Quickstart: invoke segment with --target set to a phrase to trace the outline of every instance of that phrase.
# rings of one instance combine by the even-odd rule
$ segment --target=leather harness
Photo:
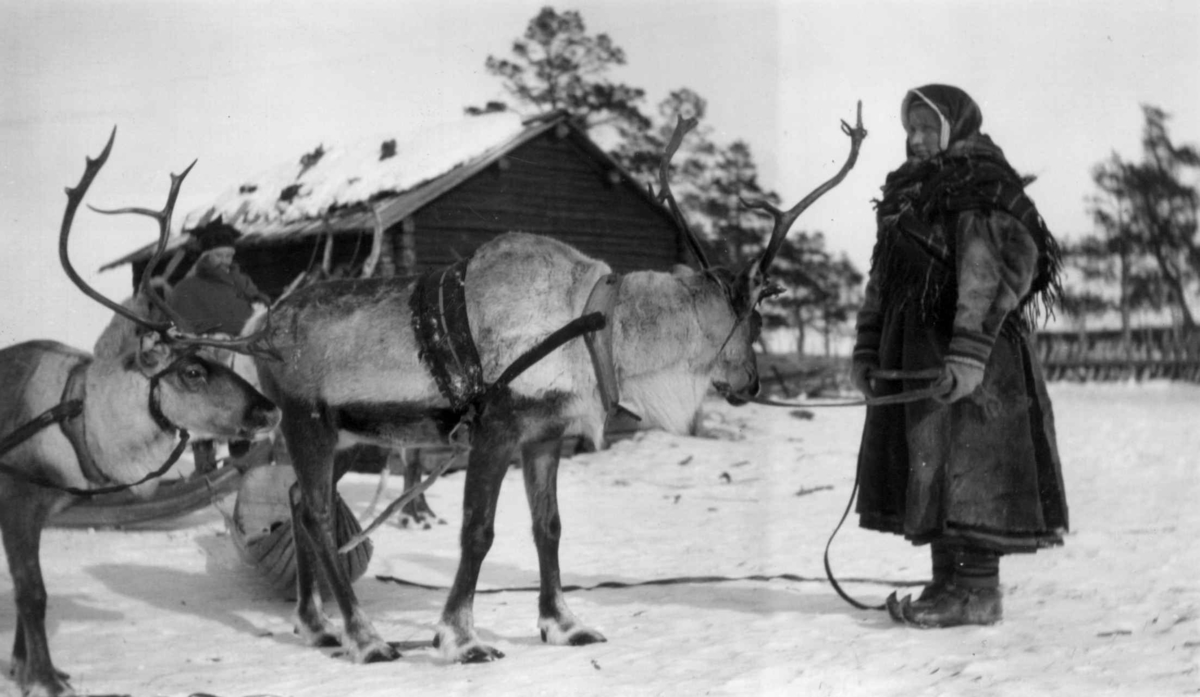
[[[108,485],[113,483],[112,479],[105,475],[96,463],[87,445],[86,438],[86,423],[82,409],[76,414],[59,421],[60,428],[72,446],[83,474],[89,482],[99,485]],[[86,391],[86,370],[93,361],[89,358],[81,361],[70,370],[60,403],[68,403],[75,399],[81,405],[85,403]]]
[[[591,312],[600,312],[607,321],[601,330],[584,335],[585,341],[590,354],[607,420],[619,411],[624,411],[639,420],[641,419],[620,405],[620,392],[615,370],[615,363],[613,355],[613,310],[616,304],[623,279],[620,274],[610,273],[600,278],[592,290],[584,309],[585,315]]]
[[[85,423],[82,417],[86,392],[85,373],[93,359],[85,358],[71,368],[59,403],[0,439],[0,455],[5,454],[46,427],[58,423],[77,456],[81,471],[89,482],[100,485],[109,484],[92,490],[60,485],[42,476],[31,474],[0,461],[0,472],[28,483],[85,498],[124,491],[161,476],[180,458],[190,439],[188,431],[175,425],[162,413],[158,400],[158,381],[164,375],[176,369],[178,360],[150,378],[148,408],[156,424],[167,433],[177,433],[180,439],[176,446],[162,465],[135,482],[127,484],[116,483],[99,469],[87,448]]]
[[[464,413],[486,390],[482,375],[482,365],[468,324],[464,287],[468,257],[440,270],[425,272],[417,282],[410,300],[413,328],[418,341],[420,357],[432,373],[439,390],[456,413]]]
[[[450,403],[453,411],[463,414],[489,391],[488,385],[484,382],[481,361],[469,326],[465,297],[465,285],[468,257],[442,269],[427,272],[418,279],[410,300],[413,327],[419,346],[419,355],[432,374],[440,392]],[[621,409],[612,346],[612,312],[620,289],[622,278],[619,274],[611,273],[602,277],[593,288],[584,309],[583,318],[592,313],[600,313],[604,320],[603,328],[583,334],[596,374],[606,418]]]

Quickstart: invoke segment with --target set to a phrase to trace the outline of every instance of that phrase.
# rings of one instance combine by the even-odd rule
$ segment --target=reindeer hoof
[[[364,664],[387,662],[396,660],[400,658],[402,654],[396,647],[387,642],[378,642],[373,644],[361,651],[356,662]]]
[[[476,633],[472,630],[457,629],[450,625],[440,624],[437,629],[432,643],[433,647],[439,650],[442,658],[449,662],[466,663],[482,663],[494,661],[504,657],[504,653],[495,648],[482,643]]]
[[[597,643],[607,642],[607,638],[597,631],[573,622],[564,627],[554,620],[547,619],[539,622],[540,635],[543,642],[551,645],[562,646],[582,646]]]
[[[21,694],[25,697],[75,697],[77,693],[74,690],[66,680],[56,676],[56,680],[44,681],[37,681],[23,685],[23,690]],[[111,697],[119,697],[115,695]]]
[[[570,646],[583,646],[595,643],[604,643],[608,640],[601,633],[588,629],[584,629],[570,635],[568,642]]]
[[[490,646],[476,644],[463,651],[459,657],[457,662],[466,663],[485,663],[494,661],[504,657],[504,653]]]
[[[301,637],[308,645],[318,648],[334,648],[342,646],[341,634],[327,621],[319,621],[307,622],[297,618],[293,627],[293,633]]]
[[[310,635],[309,641],[310,645],[319,648],[334,648],[342,646],[341,641],[338,635],[325,632]]]

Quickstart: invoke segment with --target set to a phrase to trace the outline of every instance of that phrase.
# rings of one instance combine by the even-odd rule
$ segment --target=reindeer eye
[[[180,371],[183,378],[190,382],[194,382],[203,381],[207,376],[207,372],[200,364],[192,364],[184,367]]]

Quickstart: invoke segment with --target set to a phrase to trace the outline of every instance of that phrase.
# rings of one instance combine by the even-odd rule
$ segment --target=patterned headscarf
[[[881,201],[877,201],[878,238],[871,263],[879,268],[883,293],[901,303],[916,296],[934,319],[953,310],[957,280],[954,266],[957,216],[966,210],[1004,210],[1018,219],[1030,231],[1039,250],[1038,268],[1028,297],[1022,306],[1031,321],[1040,313],[1037,304],[1047,311],[1059,292],[1059,253],[1057,243],[1023,189],[1029,180],[1023,179],[1008,163],[1001,149],[986,135],[981,133],[982,113],[976,102],[963,90],[949,85],[931,84],[908,91],[901,105],[901,119],[907,130],[911,107],[919,103],[932,108],[941,121],[941,152],[925,161],[915,157],[906,139],[907,162],[887,176]]]
[[[914,104],[923,104],[930,107],[938,116],[941,122],[940,146],[943,151],[948,149],[952,143],[961,141],[973,135],[978,134],[982,125],[982,115],[978,106],[970,96],[960,89],[952,86],[935,84],[909,90],[901,104],[901,122],[907,131],[909,124],[909,113]],[[907,155],[912,158],[913,152],[908,147]]]

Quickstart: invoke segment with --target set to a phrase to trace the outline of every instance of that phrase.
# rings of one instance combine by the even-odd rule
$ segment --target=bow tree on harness
[[[753,348],[758,329],[756,304],[779,288],[770,281],[768,269],[789,227],[807,206],[842,179],[855,162],[863,137],[860,105],[858,127],[842,126],[851,141],[851,153],[840,173],[784,214],[764,204],[752,204],[777,218],[771,240],[762,256],[737,273],[710,266],[668,188],[669,159],[694,121],[680,121],[660,167],[660,197],[673,212],[702,268],[614,275],[608,265],[554,239],[522,233],[508,233],[482,244],[470,258],[417,279],[387,278],[328,282],[302,288],[275,305],[267,339],[282,354],[282,362],[258,361],[262,388],[283,410],[282,428],[298,479],[293,494],[293,532],[298,555],[296,627],[315,647],[341,643],[343,635],[321,610],[317,575],[329,583],[342,615],[347,652],[356,663],[398,659],[399,651],[381,637],[360,607],[338,555],[333,527],[336,483],[335,451],[361,438],[389,444],[444,442],[465,419],[470,436],[458,570],[434,637],[445,659],[462,662],[491,661],[503,655],[480,639],[473,622],[473,599],[480,568],[494,538],[494,517],[501,483],[510,463],[521,462],[540,568],[539,625],[544,642],[578,646],[606,639],[572,614],[563,597],[558,556],[561,529],[556,490],[561,438],[577,435],[601,447],[606,419],[621,407],[636,414],[647,426],[679,433],[692,433],[702,399],[714,388],[740,404],[735,395],[757,393],[759,379]],[[569,341],[528,365],[507,383],[502,379],[519,357],[573,320],[594,311],[607,320],[587,341]]]
[[[155,218],[159,224],[158,246],[134,298],[120,305],[87,286],[72,267],[66,248],[75,211],[110,153],[116,130],[97,159],[88,158],[81,182],[68,192],[59,240],[59,259],[68,277],[87,295],[115,312],[127,330],[103,343],[95,356],[53,341],[29,341],[0,350],[0,450],[0,522],[18,611],[12,660],[13,673],[24,694],[53,695],[74,694],[65,676],[51,662],[45,626],[46,594],[39,562],[40,535],[48,517],[88,496],[130,489],[146,493],[180,455],[190,436],[253,438],[263,436],[277,425],[280,411],[243,379],[203,354],[209,347],[251,352],[264,352],[256,337],[232,341],[221,341],[180,333],[172,322],[152,313],[150,307],[166,310],[146,284],[167,243],[171,213],[186,172],[174,176],[164,210],[124,209],[100,213],[137,213]]]

